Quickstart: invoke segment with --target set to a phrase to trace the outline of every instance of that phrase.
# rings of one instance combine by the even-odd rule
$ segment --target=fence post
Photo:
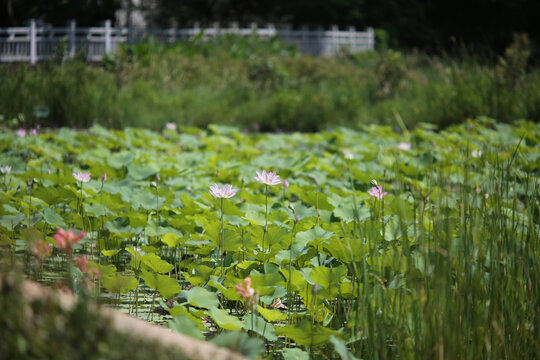
[[[69,54],[70,58],[74,58],[75,57],[76,45],[76,23],[75,19],[70,21],[69,30]]]
[[[278,34],[274,25],[275,24],[269,23],[268,22],[267,27],[270,31],[269,30],[270,36],[274,36],[278,35]]]
[[[193,25],[193,28],[191,36],[188,36],[188,39],[190,39],[198,35],[201,31],[200,27],[200,23],[197,21],[195,21]]]
[[[368,37],[368,44],[367,49],[370,50],[374,50],[375,48],[375,37],[374,30],[372,27],[368,27],[367,29]]]
[[[348,45],[349,47],[351,52],[353,53],[357,52],[357,48],[356,44],[355,37],[356,28],[353,26],[349,26],[348,29]]]
[[[316,48],[315,52],[316,51],[314,55],[318,56],[322,56],[326,54],[324,54],[324,49],[326,42],[325,33],[323,27],[319,25],[317,27],[315,32],[317,40],[316,44],[317,44]]]
[[[231,32],[232,34],[236,34],[240,31],[238,31],[239,27],[239,23],[237,22],[231,22],[229,26],[231,28]]]
[[[341,34],[339,34],[339,29],[338,25],[332,25],[331,28],[331,33],[330,38],[326,46],[326,50],[327,54],[332,56],[337,55],[337,53],[341,50],[342,46],[341,41]]]
[[[109,53],[111,50],[111,22],[110,20],[106,20],[105,23],[105,55]]]
[[[300,30],[300,38],[299,45],[300,51],[310,53],[311,55],[312,49],[311,51],[312,46],[309,34],[309,29],[307,25],[301,25]]]
[[[37,61],[37,44],[36,23],[34,19],[31,19],[30,22],[30,63],[34,65]]]

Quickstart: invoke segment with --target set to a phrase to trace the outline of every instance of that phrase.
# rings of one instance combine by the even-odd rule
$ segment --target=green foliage
[[[103,278],[103,286],[108,290],[114,293],[125,293],[136,288],[138,286],[138,282],[135,278],[127,276],[117,274],[113,276]]]
[[[67,277],[77,290],[91,285],[96,294],[126,312],[158,322],[166,322],[177,331],[208,338],[224,330],[244,331],[265,341],[269,356],[336,358],[430,358],[435,351],[445,357],[477,358],[489,353],[492,358],[531,357],[538,353],[538,286],[540,237],[538,180],[540,132],[538,124],[522,121],[513,126],[485,118],[478,118],[440,131],[426,122],[414,129],[397,131],[387,126],[362,126],[359,131],[343,128],[311,134],[247,134],[231,126],[213,125],[206,130],[183,128],[159,133],[145,129],[110,130],[96,125],[85,131],[43,129],[39,135],[21,137],[9,130],[0,131],[0,167],[10,163],[13,171],[0,177],[0,227],[1,261],[20,260],[27,276],[44,281]],[[52,244],[57,225],[64,225],[88,233],[68,256],[57,247],[43,258],[35,255],[39,239]],[[289,180],[289,187],[265,187],[252,178],[263,168]],[[211,184],[231,184],[239,193],[222,201],[208,193]],[[75,168],[90,172],[92,179],[81,186],[71,174]],[[91,257],[87,267],[100,273],[73,268],[84,255]],[[388,194],[380,199],[373,196],[373,184],[381,185]],[[232,341],[239,348],[249,348],[251,343],[240,336]],[[249,276],[253,290],[236,291],[237,285],[245,286]],[[155,319],[154,310],[164,315]],[[99,180],[106,171],[107,181]]]
[[[243,332],[238,331],[234,332],[225,332],[219,335],[212,340],[212,343],[217,346],[229,348],[231,350],[241,354],[251,359],[255,359],[259,357],[264,350],[264,344],[262,340],[255,338],[251,338]]]
[[[170,320],[168,324],[171,329],[177,332],[199,340],[205,340],[205,338],[198,328],[196,324],[185,315],[180,314],[176,316],[171,320]]]
[[[403,123],[410,129],[422,122],[429,122],[443,127],[464,122],[470,117],[489,116],[508,123],[521,119],[538,121],[540,112],[540,73],[537,67],[530,66],[531,47],[525,35],[518,36],[495,65],[468,60],[458,60],[418,54],[409,55],[392,50],[343,55],[337,58],[316,58],[300,55],[277,39],[263,40],[254,37],[226,36],[206,41],[197,39],[166,46],[151,39],[122,49],[107,65],[95,66],[76,61],[68,61],[61,64],[49,63],[39,67],[29,67],[25,65],[0,65],[0,111],[5,125],[30,128],[36,124],[62,126],[88,127],[95,123],[117,128],[132,126],[161,130],[168,121],[184,126],[205,127],[212,123],[238,126],[248,130],[316,131],[339,125],[358,128],[363,124],[377,123],[397,125]],[[119,168],[125,160],[134,179],[155,175],[157,168],[141,168],[133,164],[129,154],[114,153],[109,161]]]

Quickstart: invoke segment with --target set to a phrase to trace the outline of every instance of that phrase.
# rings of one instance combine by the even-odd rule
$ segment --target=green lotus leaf
[[[268,321],[279,321],[286,320],[287,318],[287,314],[281,312],[281,311],[277,310],[267,309],[260,306],[258,306],[257,309],[260,314]]]
[[[117,270],[115,266],[111,264],[101,264],[93,262],[89,262],[89,264],[96,266],[100,274],[100,278],[102,279],[113,276],[116,274],[116,270]]]
[[[284,348],[282,354],[285,360],[308,360],[311,358],[310,357],[309,353],[298,348]]]
[[[199,286],[205,284],[208,280],[211,274],[213,273],[214,269],[205,265],[196,265],[193,270],[194,274],[192,275],[184,275],[186,276],[186,280],[190,282],[191,284],[195,286]]]
[[[173,297],[181,291],[181,288],[177,280],[168,276],[159,274],[154,274],[150,272],[143,270],[141,277],[145,282],[147,286],[157,291],[161,294],[163,298],[168,299]]]
[[[123,250],[121,249],[114,249],[110,250],[102,250],[101,252],[104,256],[111,257],[115,256],[116,255]]]
[[[173,248],[179,245],[180,243],[180,238],[178,235],[171,233],[167,233],[162,236],[161,241],[168,246],[172,248]]]
[[[115,293],[123,294],[135,289],[139,283],[136,278],[130,276],[126,276],[117,274],[118,275],[103,278],[102,281],[104,287],[108,290]]]
[[[129,219],[130,218],[124,218],[120,217],[112,221],[109,221],[105,223],[105,228],[109,230],[110,232],[118,234],[134,234],[134,229],[130,226]]]
[[[322,246],[328,250],[331,255],[340,261],[345,263],[349,263],[353,261],[358,261],[360,260],[369,253],[369,245],[364,243],[361,239],[357,238],[351,239],[334,239],[330,244],[326,244]]]
[[[15,215],[4,215],[0,216],[0,225],[1,225],[6,229],[10,231],[17,225],[23,221],[23,220],[28,217],[23,213],[19,213]]]
[[[174,267],[174,266],[166,261],[161,259],[160,257],[155,254],[151,253],[150,253],[143,256],[142,259],[144,265],[154,272],[162,274],[170,272]]]
[[[212,318],[220,328],[228,330],[239,330],[243,328],[244,324],[237,317],[230,315],[226,310],[220,309],[212,305],[209,309],[209,313]]]
[[[327,239],[329,239],[335,234],[325,230],[318,226],[316,226],[311,229],[306,231],[300,232],[296,234],[296,241],[305,246],[309,243],[315,244]]]
[[[198,340],[205,340],[205,338],[198,327],[197,324],[185,315],[180,314],[176,316],[171,320],[168,323],[169,328],[181,334],[183,334]]]
[[[216,293],[212,292],[201,287],[194,287],[188,291],[182,291],[180,295],[185,297],[187,301],[186,302],[191,305],[196,307],[209,309],[212,307],[218,307],[219,301]]]
[[[272,342],[277,340],[277,337],[275,333],[275,329],[272,324],[265,321],[262,317],[254,315],[251,313],[244,317],[243,322],[244,320],[243,327],[248,331],[252,331],[258,334],[263,337],[268,341]]]
[[[145,179],[157,173],[157,169],[153,167],[146,167],[140,166],[132,163],[127,166],[128,170],[128,176],[129,176],[135,179],[140,180]]]
[[[106,206],[102,204],[97,204],[99,203],[92,204],[84,203],[85,212],[90,215],[99,216],[103,216],[107,214],[108,210]]]
[[[155,210],[159,207],[159,203],[156,203],[156,195],[151,193],[143,188],[138,191],[134,191],[131,195],[129,201],[135,210],[141,207],[146,210]],[[162,204],[163,199],[159,200]]]
[[[40,199],[50,206],[55,205],[63,201],[65,194],[61,194],[60,188],[55,188],[50,186],[48,187],[40,187],[33,191],[33,196],[34,196]]]
[[[65,222],[62,216],[58,214],[55,210],[51,208],[45,207],[43,211],[44,218],[47,223],[48,224],[53,226],[57,228],[65,228],[66,226]]]
[[[299,344],[307,347],[320,346],[324,345],[328,343],[331,335],[338,335],[338,332],[319,325],[313,324],[308,320],[303,320],[295,325],[290,325],[283,327],[277,327],[275,330],[277,335],[289,337]]]
[[[310,277],[314,282],[327,288],[332,285],[338,285],[345,277],[347,273],[347,269],[344,265],[340,265],[340,266],[333,268],[322,266],[315,267],[310,273]]]
[[[107,163],[112,167],[116,169],[120,169],[120,168],[128,166],[133,160],[135,158],[135,154],[133,152],[129,151],[123,151],[121,152],[115,153],[108,157],[107,159]]]

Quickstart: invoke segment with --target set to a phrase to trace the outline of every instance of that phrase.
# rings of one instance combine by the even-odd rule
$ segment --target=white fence
[[[345,48],[352,52],[356,52],[374,49],[375,39],[373,29],[369,28],[365,31],[357,31],[352,27],[345,31],[339,29],[334,25],[331,30],[310,30],[306,28],[295,30],[291,28],[277,29],[271,25],[264,28],[259,28],[254,24],[249,28],[240,28],[234,23],[223,29],[216,24],[211,28],[201,28],[197,26],[187,29],[163,29],[159,30],[141,29],[113,28],[110,21],[106,21],[104,27],[90,27],[78,28],[73,20],[68,27],[38,27],[33,19],[29,27],[0,28],[0,62],[29,62],[33,64],[37,62],[61,56],[73,57],[77,54],[82,54],[89,61],[100,61],[106,53],[117,51],[119,43],[128,42],[135,42],[151,35],[158,41],[173,42],[183,39],[190,39],[199,34],[203,31],[203,38],[224,34],[235,34],[248,36],[254,34],[262,38],[277,36],[281,37],[284,42],[299,46],[299,51],[319,56],[331,56]]]

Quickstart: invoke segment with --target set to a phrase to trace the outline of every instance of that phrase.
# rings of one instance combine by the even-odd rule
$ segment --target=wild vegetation
[[[420,124],[412,131],[401,121],[398,130],[387,126],[360,126],[358,131],[342,128],[311,134],[247,134],[234,127],[213,124],[205,130],[169,125],[161,132],[132,128],[112,131],[97,125],[83,131],[71,129],[19,131],[4,129],[0,132],[1,191],[0,196],[0,238],[3,264],[19,258],[28,277],[46,283],[61,281],[74,293],[89,292],[106,303],[145,319],[167,323],[172,329],[203,340],[220,333],[243,332],[266,345],[263,357],[291,359],[314,358],[374,359],[409,358],[534,358],[540,351],[540,280],[539,125],[523,121],[510,125],[480,118],[437,132],[431,124]],[[244,346],[255,358],[257,346]],[[2,307],[16,305],[2,300]],[[317,64],[318,59],[299,59]]]
[[[295,49],[283,44],[277,39],[266,41],[251,37],[223,37],[208,42],[201,39],[166,46],[150,40],[124,49],[98,66],[89,66],[84,62],[64,59],[61,50],[57,60],[34,67],[26,65],[0,65],[0,112],[3,116],[1,122],[10,126],[31,128],[36,125],[87,127],[97,124],[115,128],[134,126],[159,130],[168,122],[175,122],[179,125],[205,127],[212,124],[232,125],[249,130],[316,131],[342,125],[357,129],[366,124],[377,123],[395,126],[402,121],[409,129],[424,121],[443,127],[464,122],[469,118],[488,116],[507,123],[523,119],[537,122],[540,118],[540,70],[530,64],[531,46],[525,34],[516,37],[505,54],[491,61],[466,56],[456,59],[390,50],[352,54],[345,52],[337,58],[316,58],[298,54]]]

